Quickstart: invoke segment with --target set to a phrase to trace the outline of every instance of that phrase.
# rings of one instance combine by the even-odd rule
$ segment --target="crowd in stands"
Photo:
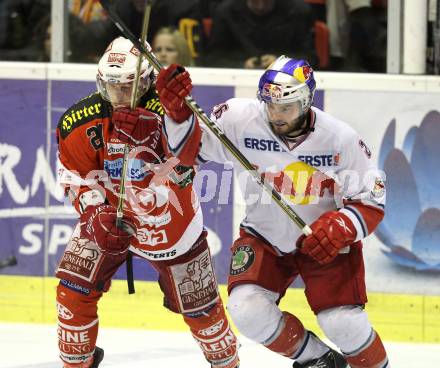
[[[177,1],[173,0],[154,0],[148,30],[148,40],[161,63],[166,64],[177,62],[187,66],[244,68],[251,69],[267,67],[281,53],[294,58],[305,58],[319,70],[351,71],[356,72],[386,72],[387,0],[194,0]],[[50,8],[51,0],[1,0],[0,5],[0,60],[33,61],[50,61]],[[68,62],[96,63],[110,41],[120,33],[96,0],[68,0]],[[145,0],[115,0],[117,13],[136,35],[141,32]]]

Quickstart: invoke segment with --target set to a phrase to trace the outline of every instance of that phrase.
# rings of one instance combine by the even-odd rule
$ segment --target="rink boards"
[[[387,214],[378,232],[367,240],[365,246],[366,277],[370,295],[369,311],[375,325],[388,340],[440,342],[440,246],[439,220],[440,216],[440,183],[437,142],[440,138],[440,120],[439,116],[440,78],[328,73],[316,73],[318,88],[315,105],[354,125],[370,147],[378,164],[387,174],[388,199]],[[15,254],[18,260],[17,266],[0,270],[0,284],[0,320],[53,322],[53,293],[55,282],[51,277],[76,220],[70,210],[64,206],[62,193],[56,187],[56,144],[54,132],[58,119],[68,106],[94,90],[95,66],[86,65],[27,63],[0,63],[0,112],[2,117],[0,137],[0,231],[2,235],[0,258]],[[229,266],[229,247],[236,234],[244,209],[243,200],[234,185],[229,192],[219,187],[220,180],[231,172],[229,166],[209,165],[197,181],[218,278],[224,284]],[[154,282],[156,275],[153,269],[143,263],[135,266],[135,278],[151,282],[139,283],[137,295],[125,296],[125,284],[118,282],[101,307],[103,324],[149,328],[174,328],[182,324],[171,314],[163,311],[160,292]],[[232,97],[253,97],[260,72],[225,69],[194,69],[190,70],[195,84],[194,97],[207,113],[214,105]],[[307,323],[314,324],[313,316],[308,311],[301,290],[292,288],[285,299],[290,309],[306,316]],[[117,277],[125,278],[122,270]]]
[[[370,292],[367,307],[370,320],[381,335],[382,339],[388,341],[440,343],[440,316],[439,312],[440,296],[394,295]],[[167,330],[186,330],[181,317],[163,308],[162,294],[156,282],[146,281],[139,281],[135,282],[136,294],[128,295],[126,282],[122,280],[113,281],[111,290],[105,295],[99,305],[100,325],[104,327],[116,327],[140,329]],[[51,278],[12,276],[0,276],[0,320],[8,322],[56,323],[55,293],[57,279]],[[300,317],[306,327],[320,334],[320,330],[313,315],[308,306],[302,289],[290,288],[281,303],[281,309],[289,311]],[[221,289],[223,300],[227,300],[226,289],[222,284]]]

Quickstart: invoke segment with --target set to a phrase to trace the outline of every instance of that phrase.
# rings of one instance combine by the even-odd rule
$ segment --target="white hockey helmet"
[[[276,104],[289,104],[295,102],[299,102],[303,111],[307,111],[313,103],[313,99],[316,86],[313,70],[309,63],[305,60],[298,60],[289,58],[283,55],[279,57],[269,66],[261,77],[259,82],[258,93],[259,98],[264,101]]]
[[[122,37],[118,37],[110,43],[98,64],[97,83],[98,90],[104,99],[112,103],[112,104],[129,106],[131,98],[131,91],[136,73],[137,64],[140,52],[128,39]],[[150,86],[153,75],[153,66],[145,59],[143,59],[140,72],[138,88],[138,98],[146,93]],[[146,43],[147,48],[151,50],[150,44]]]

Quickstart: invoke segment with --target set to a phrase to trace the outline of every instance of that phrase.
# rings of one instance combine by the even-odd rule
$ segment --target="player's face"
[[[270,125],[274,133],[278,135],[287,135],[301,128],[303,122],[298,120],[301,114],[301,107],[300,102],[296,102],[288,104],[278,104],[267,102],[266,107],[268,117]]]
[[[106,89],[109,99],[114,108],[123,107],[128,107],[130,106],[133,84],[134,83],[130,82],[128,83],[106,83]]]

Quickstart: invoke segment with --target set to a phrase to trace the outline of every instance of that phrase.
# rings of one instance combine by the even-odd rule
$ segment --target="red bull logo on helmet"
[[[302,83],[306,82],[310,78],[313,71],[313,69],[309,66],[300,66],[302,67],[298,67],[294,70],[293,75],[296,79]]]
[[[267,97],[275,99],[280,99],[282,96],[282,90],[281,86],[269,83],[265,83],[262,90],[262,95],[263,97]]]

